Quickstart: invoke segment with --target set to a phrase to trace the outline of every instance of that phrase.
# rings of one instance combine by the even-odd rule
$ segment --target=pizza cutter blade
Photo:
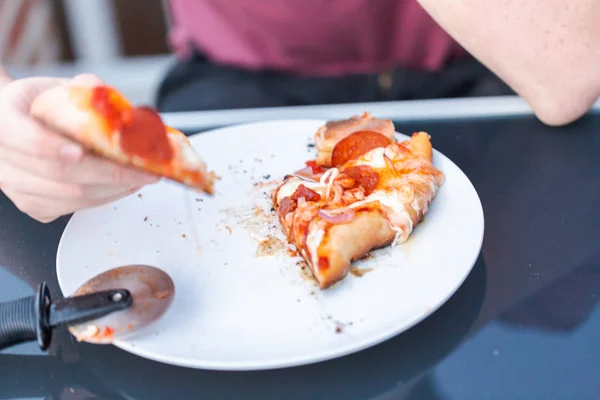
[[[157,320],[167,311],[172,302],[175,291],[171,278],[163,271],[154,267],[143,265],[130,265],[111,269],[91,279],[83,285],[70,297],[53,301],[45,281],[41,283],[36,295],[0,304],[0,349],[24,342],[37,340],[39,346],[43,351],[49,347],[55,327],[66,325],[77,340],[93,343],[110,343],[116,339],[123,339],[132,337]]]
[[[79,296],[95,292],[118,289],[125,289],[130,292],[133,299],[133,304],[124,310],[112,313],[101,318],[69,326],[70,333],[79,341],[84,341],[97,344],[108,344],[117,339],[129,339],[141,333],[143,329],[155,322],[168,310],[174,297],[175,289],[173,282],[167,273],[157,268],[145,265],[130,265],[116,268],[105,272],[91,279],[75,291],[74,296]]]

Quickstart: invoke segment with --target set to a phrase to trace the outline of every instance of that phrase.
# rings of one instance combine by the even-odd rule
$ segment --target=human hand
[[[87,152],[80,145],[65,137],[44,127],[29,115],[30,106],[38,94],[55,86],[73,83],[82,84],[102,83],[99,79],[90,75],[80,75],[71,80],[47,77],[27,78],[13,81],[0,88],[0,188],[20,210],[40,222],[47,223],[59,217],[80,210],[97,206],[111,202],[136,192],[146,184],[157,182],[160,178],[133,169],[121,166]]]

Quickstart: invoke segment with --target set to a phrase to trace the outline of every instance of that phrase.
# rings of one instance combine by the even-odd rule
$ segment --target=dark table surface
[[[0,353],[0,398],[109,399],[249,398],[300,399],[338,398],[351,399],[600,399],[600,252],[600,114],[594,113],[567,127],[550,129],[529,116],[480,119],[396,122],[399,131],[427,130],[435,135],[435,147],[455,162],[470,177],[482,200],[485,216],[485,237],[481,255],[467,281],[443,307],[415,327],[382,344],[347,357],[312,365],[281,370],[254,372],[214,372],[175,367],[146,360],[113,347],[75,343],[64,330],[57,332],[49,353],[41,353],[34,344],[21,345]],[[55,255],[66,218],[44,226],[19,213],[7,199],[0,196],[0,301],[32,294],[40,280],[47,280],[55,297],[60,295],[55,273]]]

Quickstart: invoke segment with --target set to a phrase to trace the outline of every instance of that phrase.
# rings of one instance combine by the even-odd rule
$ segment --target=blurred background
[[[0,0],[0,59],[10,73],[17,78],[34,75],[45,75],[71,77],[75,74],[85,72],[95,73],[108,83],[117,87],[135,103],[153,104],[156,88],[172,60],[167,43],[168,18],[166,0]]]

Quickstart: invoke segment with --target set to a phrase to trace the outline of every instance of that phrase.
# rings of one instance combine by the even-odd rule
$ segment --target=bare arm
[[[501,78],[529,103],[538,117],[548,125],[562,125],[574,121],[587,112],[600,95],[600,0],[418,0],[435,20],[467,50]]]

